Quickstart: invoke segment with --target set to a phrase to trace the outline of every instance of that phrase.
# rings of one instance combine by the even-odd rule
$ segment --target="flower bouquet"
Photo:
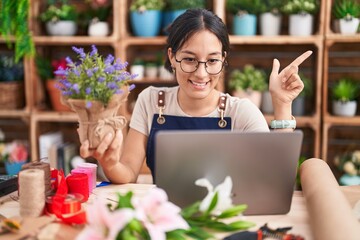
[[[87,139],[90,141],[90,148],[96,148],[105,135],[110,132],[114,136],[116,130],[121,129],[126,125],[126,119],[122,116],[117,116],[118,109],[127,99],[128,94],[134,87],[134,85],[129,85],[128,81],[134,79],[135,76],[126,71],[127,62],[123,63],[110,54],[105,59],[99,54],[96,46],[92,45],[92,51],[86,54],[82,48],[72,47],[73,51],[77,54],[79,61],[78,63],[72,61],[70,57],[66,57],[67,68],[55,71],[55,74],[63,76],[59,81],[58,87],[62,92],[63,100],[74,111],[79,115],[79,135],[81,144]]]
[[[92,204],[87,206],[87,225],[77,237],[78,240],[87,239],[127,239],[161,240],[170,239],[174,240],[181,239],[214,239],[215,232],[230,232],[247,229],[256,225],[250,222],[240,220],[232,221],[227,220],[225,224],[225,219],[237,216],[243,212],[248,206],[242,205],[233,206],[231,199],[232,182],[230,177],[226,177],[225,181],[215,188],[210,183],[207,179],[198,179],[195,184],[199,186],[207,187],[209,192],[202,202],[199,201],[183,209],[169,202],[165,191],[159,188],[153,188],[144,196],[140,198],[134,195],[131,191],[123,195],[118,194],[119,200],[116,206],[106,205],[105,199],[100,198],[95,200]]]

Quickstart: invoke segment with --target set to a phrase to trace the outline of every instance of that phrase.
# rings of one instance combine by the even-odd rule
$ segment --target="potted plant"
[[[66,62],[65,58],[55,59],[51,61],[45,58],[38,56],[35,61],[39,77],[45,82],[46,87],[50,100],[52,108],[56,111],[62,112],[71,111],[69,107],[61,103],[61,92],[57,86],[59,84],[58,81],[61,77],[53,73],[60,68],[62,69],[66,69]]]
[[[8,55],[2,54],[4,55],[0,55],[0,93],[1,91],[0,98],[0,109],[16,109],[20,108],[24,106],[24,67],[22,61],[16,62],[14,56]]]
[[[145,74],[146,78],[153,79],[157,78],[158,74],[158,67],[157,63],[152,61],[149,61],[145,63]]]
[[[355,185],[360,185],[360,150],[354,150],[356,151],[351,151],[347,152],[337,155],[334,159],[334,164],[337,168],[343,175],[339,178],[339,183],[342,185],[348,185],[346,186]]]
[[[15,175],[19,173],[23,164],[25,164],[28,160],[28,145],[26,141],[24,141],[14,140],[14,141],[7,143],[0,143],[0,161],[4,162],[6,173],[9,175]]]
[[[338,0],[340,1],[335,1],[332,9],[333,15],[336,21],[338,22],[339,28],[340,33],[345,34],[355,34],[357,31],[359,26],[360,8],[360,4],[354,0]]]
[[[90,53],[85,53],[83,48],[72,47],[73,51],[77,54],[78,59],[80,63],[76,64],[70,57],[66,57],[67,68],[58,70],[54,73],[63,77],[59,81],[59,87],[64,97],[64,102],[70,106],[72,110],[78,114],[79,120],[79,134],[81,143],[88,139],[90,148],[96,148],[106,134],[111,133],[115,136],[115,131],[124,127],[126,123],[125,117],[117,115],[118,110],[122,103],[125,102],[129,93],[134,88],[134,84],[129,86],[128,80],[135,78],[130,73],[126,71],[127,63],[123,63],[110,54],[105,58],[98,53],[96,46],[92,45]]]
[[[266,82],[266,75],[264,71],[256,68],[252,65],[245,65],[242,71],[235,69],[231,74],[229,80],[229,89],[233,90],[232,95],[238,97],[243,98],[245,97],[250,99],[256,106],[260,107],[262,92],[263,91],[268,88],[268,84]]]
[[[166,33],[166,30],[175,19],[182,14],[188,9],[199,8],[205,8],[206,5],[205,0],[181,0],[183,1],[175,0],[167,0],[165,9],[164,14],[162,26],[163,32]]]
[[[306,98],[311,97],[313,94],[313,80],[301,73],[299,73],[301,80],[303,81],[304,87],[302,91],[298,96],[292,103],[292,114],[295,116],[303,116],[305,113],[305,108]]]
[[[134,79],[136,80],[140,80],[144,78],[145,74],[145,65],[144,61],[140,58],[135,58],[132,65],[130,66],[130,70],[131,74],[135,76]]]
[[[283,12],[289,15],[289,35],[294,36],[309,36],[313,34],[314,15],[318,10],[319,7],[318,0],[289,0],[282,8]]]
[[[261,0],[226,0],[226,6],[227,10],[233,15],[233,34],[236,35],[251,36],[256,35],[257,19],[257,15],[262,6]]]
[[[97,5],[91,4],[89,9],[85,12],[85,18],[87,19],[88,25],[88,35],[91,36],[101,37],[109,35],[110,30],[108,21],[107,21],[111,12],[112,7],[111,4],[101,5]]]
[[[77,20],[78,14],[74,5],[68,4],[68,0],[48,0],[48,6],[46,10],[40,14],[40,20],[46,24],[46,30],[49,35],[60,36],[71,36],[76,34],[77,30]]]
[[[130,19],[131,25],[133,32],[136,36],[146,37],[150,37],[157,36],[160,32],[162,16],[162,11],[165,5],[165,0],[133,0],[130,7]]]
[[[35,49],[31,33],[28,26],[28,15],[30,7],[30,0],[19,0],[15,1],[1,1],[0,6],[1,11],[0,18],[0,35],[4,37],[7,44],[10,49],[13,43],[10,39],[10,35],[15,37],[14,45],[15,55],[15,63],[19,62],[22,57],[27,56],[33,56],[35,52]]]
[[[332,87],[333,108],[333,112],[335,115],[344,116],[354,116],[356,113],[357,107],[357,103],[356,98],[359,96],[360,92],[360,87],[359,83],[349,78],[340,78]]]
[[[261,5],[260,24],[260,34],[266,36],[276,36],[280,34],[281,28],[281,23],[282,17],[281,12],[280,10],[283,4],[283,0],[267,0]]]

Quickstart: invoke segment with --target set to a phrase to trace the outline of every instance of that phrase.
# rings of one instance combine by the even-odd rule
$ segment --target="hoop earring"
[[[175,67],[171,65],[171,68],[174,73],[176,70],[176,68]]]

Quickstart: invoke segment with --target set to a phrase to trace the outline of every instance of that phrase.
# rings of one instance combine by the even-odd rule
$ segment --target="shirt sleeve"
[[[144,90],[139,94],[134,107],[131,118],[129,126],[134,129],[142,133],[147,136],[149,135],[148,118],[149,114],[146,107],[146,103],[150,104],[149,103],[150,95],[150,89],[148,88]]]

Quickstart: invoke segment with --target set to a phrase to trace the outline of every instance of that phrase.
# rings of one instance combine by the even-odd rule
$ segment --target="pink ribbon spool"
[[[92,172],[93,173],[92,178],[92,182],[90,186],[92,187],[91,190],[95,188],[96,188],[96,184],[97,168],[97,164],[89,163],[80,163],[77,168],[78,169],[90,169]]]

